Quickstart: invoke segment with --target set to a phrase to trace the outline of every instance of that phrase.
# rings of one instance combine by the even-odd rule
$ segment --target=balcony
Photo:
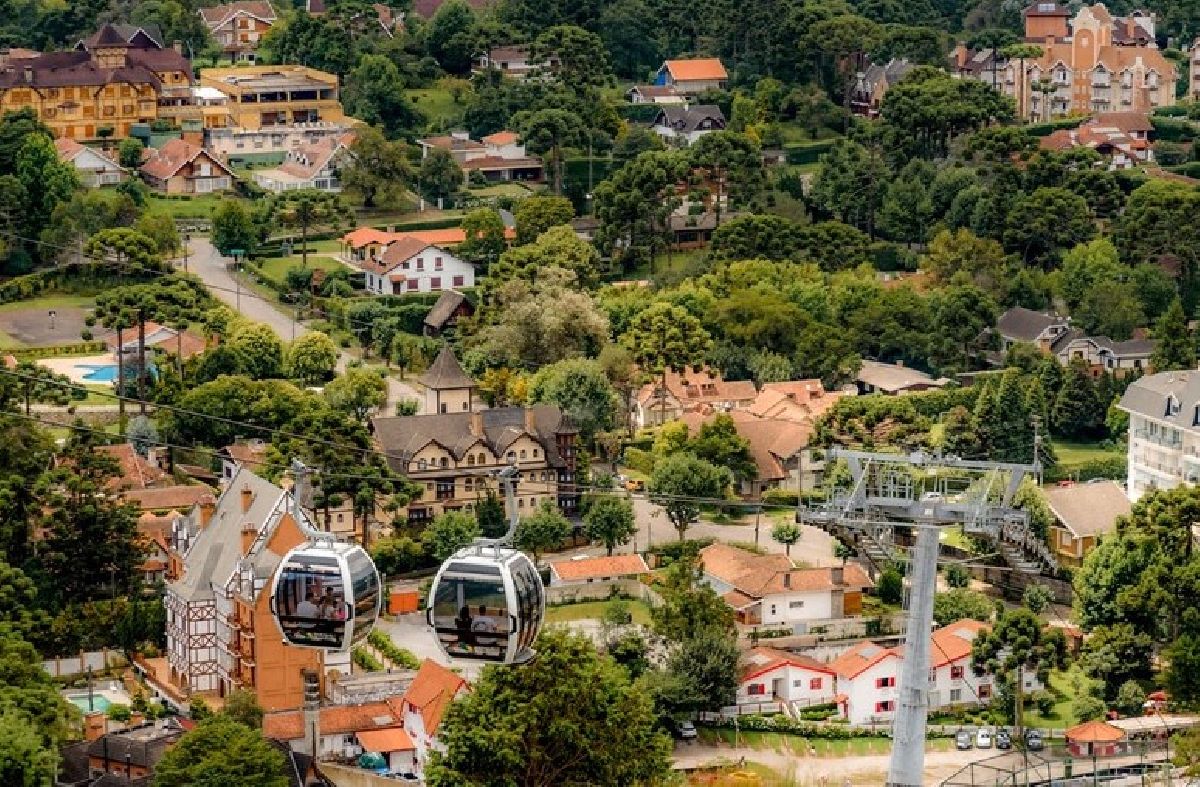
[[[1134,437],[1143,442],[1143,443],[1174,451],[1182,450],[1182,439],[1180,436],[1170,437],[1161,432],[1156,432],[1152,433],[1143,429],[1135,429],[1133,432]]]

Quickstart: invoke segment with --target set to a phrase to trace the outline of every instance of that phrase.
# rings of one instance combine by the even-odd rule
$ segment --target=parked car
[[[1045,748],[1045,744],[1042,731],[1038,729],[1027,729],[1025,732],[1025,741],[1027,749],[1031,751],[1040,751]]]
[[[990,729],[986,727],[980,727],[977,732],[975,738],[975,744],[977,748],[984,749],[991,748],[993,743],[992,733]]]
[[[628,491],[635,492],[641,492],[645,490],[645,481],[638,479],[633,479],[626,481],[625,486]]]
[[[1004,750],[1009,750],[1012,746],[1011,734],[1007,728],[1001,728],[997,730],[995,737],[995,744],[997,749]]]
[[[692,721],[684,721],[678,724],[678,737],[682,740],[695,740],[698,736],[697,729]]]
[[[957,750],[968,750],[972,748],[972,736],[969,730],[961,729],[957,731],[955,738],[955,745]]]

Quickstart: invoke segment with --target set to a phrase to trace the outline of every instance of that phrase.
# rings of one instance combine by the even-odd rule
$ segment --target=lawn
[[[259,261],[262,276],[278,283],[283,283],[288,269],[295,267],[301,267],[302,259],[298,254],[290,257],[278,258],[266,258]],[[329,271],[344,267],[341,263],[326,256],[320,256],[320,251],[310,251],[308,259],[308,268],[313,269],[319,269]]]
[[[1105,447],[1098,443],[1087,443],[1055,440],[1052,445],[1060,466],[1067,467],[1076,467],[1092,461],[1109,459],[1114,457],[1125,458],[1125,451],[1117,447]]]
[[[891,740],[887,738],[868,737],[843,740],[834,740],[818,738],[811,739],[789,734],[752,731],[736,732],[731,729],[700,728],[699,739],[702,744],[731,747],[747,747],[757,750],[771,750],[781,754],[838,758],[843,757],[888,754],[891,750]],[[948,751],[954,743],[949,739],[938,738],[927,742],[927,751]]]
[[[222,199],[235,198],[230,195],[208,194],[200,196],[175,199],[170,199],[157,195],[153,195],[149,198],[148,206],[151,210],[165,213],[176,219],[210,219],[213,211]]]
[[[606,601],[591,601],[572,604],[551,606],[546,607],[546,623],[564,623],[583,620],[601,620],[605,610],[610,602]],[[634,623],[642,625],[649,625],[651,621],[650,609],[644,602],[636,600],[625,600],[631,614]]]
[[[664,253],[657,254],[653,264],[653,273],[650,265],[645,263],[626,273],[615,277],[616,280],[633,281],[649,279],[653,276],[660,276],[666,273],[676,273],[686,270],[693,263],[704,259],[707,254],[707,249],[694,249],[683,251],[673,251],[668,255]]]
[[[1072,709],[1072,698],[1078,693],[1072,685],[1073,678],[1077,677],[1084,693],[1089,692],[1089,687],[1093,682],[1084,675],[1077,665],[1066,671],[1055,671],[1051,673],[1049,691],[1055,696],[1055,703],[1050,714],[1045,716],[1039,713],[1035,705],[1027,699],[1025,705],[1025,726],[1044,728],[1069,728],[1079,723]]]
[[[465,109],[464,104],[456,104],[450,91],[436,88],[414,89],[405,91],[416,107],[425,117],[427,122],[434,127],[442,126],[447,127],[452,126],[461,120]]]
[[[497,183],[486,186],[470,188],[468,193],[472,197],[484,198],[495,197],[509,197],[520,199],[530,195],[531,189],[521,184],[509,182],[510,183]]]
[[[0,313],[29,309],[40,310],[71,308],[91,308],[94,304],[94,297],[90,296],[59,294],[61,295],[51,295],[6,303],[0,306]]]

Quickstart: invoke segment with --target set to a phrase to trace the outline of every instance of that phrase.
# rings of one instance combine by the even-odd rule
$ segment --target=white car
[[[988,749],[992,747],[993,743],[993,738],[991,729],[986,727],[982,727],[978,729],[975,738],[975,742],[976,748],[983,749]]]

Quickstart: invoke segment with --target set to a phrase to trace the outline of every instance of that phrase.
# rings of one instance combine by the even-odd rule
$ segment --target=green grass
[[[1092,461],[1108,459],[1114,457],[1125,458],[1125,451],[1117,447],[1103,447],[1098,443],[1087,443],[1055,440],[1052,445],[1061,467],[1076,467]]]
[[[1056,671],[1051,673],[1049,691],[1054,695],[1056,702],[1050,714],[1045,716],[1039,713],[1035,705],[1026,699],[1024,719],[1026,726],[1044,728],[1069,728],[1079,723],[1072,709],[1072,699],[1077,693],[1072,684],[1072,678],[1078,677],[1083,693],[1088,693],[1093,682],[1085,676],[1080,668],[1076,665],[1065,671]]]
[[[888,754],[891,750],[891,740],[886,738],[854,738],[845,740],[811,739],[789,734],[753,731],[736,732],[731,729],[700,728],[699,733],[700,742],[707,745],[750,748],[757,750],[768,750],[787,755],[832,758]],[[953,740],[939,738],[927,742],[927,751],[945,751],[952,748]]]
[[[462,118],[465,108],[464,104],[456,104],[450,91],[436,88],[427,89],[413,89],[405,91],[406,95],[414,102],[414,106],[423,114],[430,125],[435,127],[452,125]]]
[[[940,543],[950,546],[969,551],[973,551],[973,547],[971,543],[963,532],[961,528],[943,528],[941,531]]]
[[[657,253],[653,266],[653,272],[649,264],[644,263],[625,274],[618,276],[615,280],[642,280],[649,279],[653,276],[682,271],[688,268],[692,263],[703,259],[707,254],[707,248],[682,251],[672,251],[669,256],[664,252]]]
[[[88,296],[59,294],[61,295],[50,295],[7,303],[0,305],[0,312],[21,311],[29,309],[42,310],[65,308],[89,308],[94,305],[95,297]]]
[[[259,261],[262,276],[278,283],[283,283],[288,269],[301,266],[303,260],[298,254],[291,257],[279,258],[268,258]],[[311,269],[319,269],[329,271],[343,267],[341,263],[326,256],[318,256],[320,252],[310,251],[307,265]]]
[[[548,606],[546,610],[546,623],[563,623],[584,620],[601,620],[609,601],[590,601],[572,604],[556,606]],[[649,625],[651,620],[649,607],[643,601],[633,600],[625,600],[632,615],[633,622],[642,625]]]
[[[469,189],[471,196],[484,198],[485,197],[502,197],[506,196],[516,198],[522,198],[528,196],[532,191],[522,184],[508,182],[510,183],[498,183],[481,187],[475,187]]]
[[[148,202],[148,208],[153,211],[163,212],[177,219],[211,219],[212,212],[222,199],[233,198],[232,195],[208,194],[199,196],[176,199],[170,199],[157,195],[152,195]]]

